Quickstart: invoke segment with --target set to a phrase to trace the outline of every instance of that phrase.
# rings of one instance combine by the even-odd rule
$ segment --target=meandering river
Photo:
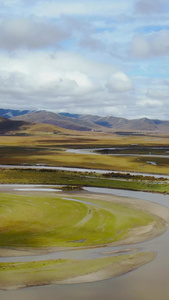
[[[110,279],[92,283],[65,285],[55,285],[23,289],[14,291],[0,291],[0,300],[47,300],[96,300],[103,300],[158,300],[162,298],[164,300],[169,300],[169,286],[168,282],[169,274],[169,229],[162,235],[152,240],[134,245],[117,247],[107,247],[106,251],[112,251],[122,249],[140,248],[144,251],[157,251],[157,258],[152,262],[122,276]],[[122,190],[118,190],[101,188],[87,188],[85,189],[91,192],[109,194],[113,194],[121,196],[137,198],[155,202],[164,206],[169,207],[169,195]],[[102,257],[102,253],[106,248],[98,248],[93,251],[93,249],[73,251],[58,252],[34,257],[35,260],[58,258],[62,255],[63,258],[75,258],[84,259],[89,258]],[[76,171],[107,173],[107,170],[85,169],[42,166],[8,166],[2,165],[1,168],[16,168],[51,169],[58,169]],[[31,189],[37,192],[39,189],[43,188],[43,192],[47,193],[52,191],[46,187],[39,186],[7,185],[0,185],[0,191],[6,189],[9,193],[12,187],[13,190],[27,191]],[[72,149],[68,151],[79,153],[93,153],[93,149],[80,149],[76,150]],[[32,260],[32,256],[30,257],[11,258],[11,261],[26,260]],[[162,177],[160,175],[149,174],[158,177]],[[6,261],[10,261],[10,259],[6,257]],[[1,259],[1,261],[5,261],[5,258]],[[131,172],[133,175],[138,173]],[[95,155],[99,155],[97,152]],[[169,176],[164,176],[168,178]]]
[[[122,249],[131,248],[140,248],[145,251],[157,251],[157,258],[152,262],[131,272],[119,277],[92,283],[65,285],[56,285],[23,289],[14,291],[0,291],[0,300],[7,300],[11,299],[14,300],[47,300],[45,299],[54,300],[103,300],[101,299],[110,300],[157,300],[161,299],[165,300],[169,300],[169,286],[168,282],[169,274],[169,228],[164,234],[152,240],[134,245],[121,247]],[[91,192],[109,194],[113,194],[121,196],[137,198],[155,202],[164,206],[169,207],[169,195],[121,190],[98,188],[87,188],[85,189]],[[92,249],[73,251],[66,251],[64,254],[65,257],[69,256],[69,258],[82,258],[84,259],[92,256],[95,257],[101,257],[103,250],[105,252],[105,248],[101,248],[90,251]],[[0,186],[0,190],[6,188],[10,193],[11,189],[23,189],[25,186],[10,185]],[[120,248],[112,247],[107,247],[106,251],[111,251]],[[60,255],[58,253],[51,255]],[[32,185],[30,189],[34,189]]]

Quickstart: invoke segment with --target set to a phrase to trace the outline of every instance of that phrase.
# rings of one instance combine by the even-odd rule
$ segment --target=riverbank
[[[91,172],[80,172],[60,170],[48,169],[39,169],[37,166],[37,169],[26,168],[18,169],[10,168],[12,169],[3,168],[5,169],[0,169],[0,184],[34,184],[63,185],[67,185],[71,186],[75,185],[80,187],[84,186],[95,187],[102,187],[111,188],[132,190],[139,191],[145,191],[163,193],[169,193],[169,183],[165,178],[161,178],[161,181],[155,177],[153,180],[152,176],[140,179],[139,181],[138,178],[131,178],[127,179],[125,174],[123,179],[123,173],[118,179],[116,174],[115,177],[106,178],[102,174]]]
[[[27,210],[30,205],[32,210],[32,201],[35,201],[35,206],[33,208],[37,207],[39,213],[39,203],[42,209],[43,205],[45,210],[51,209],[56,209],[55,199],[65,199],[61,201],[71,202],[65,205],[69,205],[69,212],[70,214],[70,203],[74,211],[74,204],[79,203],[89,206],[89,207],[82,219],[83,221],[78,220],[78,226],[80,226],[80,232],[79,241],[75,236],[71,239],[77,241],[75,242],[66,242],[67,237],[65,235],[65,242],[55,246],[53,239],[48,241],[48,247],[44,247],[42,243],[32,248],[31,243],[25,247],[24,244],[17,247],[18,240],[19,238],[16,231],[16,245],[5,245],[0,247],[0,256],[3,257],[37,255],[59,251],[63,251],[80,249],[102,247],[102,246],[131,244],[151,239],[163,233],[167,228],[169,221],[169,209],[155,203],[131,198],[109,195],[92,193],[84,191],[78,192],[52,192],[50,193],[39,190],[35,189],[35,193],[31,187],[30,191],[21,191],[22,189],[15,191],[14,200],[12,197],[12,202],[15,201],[17,193],[21,204],[24,192],[24,199]],[[91,244],[86,243],[85,239],[82,241],[85,236],[85,232],[83,228],[83,222],[86,227],[88,221],[91,222],[91,217],[93,213],[96,214],[98,210],[101,215],[101,223],[95,224],[95,230],[102,225],[103,217],[110,218],[112,213],[117,219],[119,224],[117,228],[114,232],[114,238],[117,233],[117,237],[112,242],[112,228],[107,237],[111,241],[107,244],[106,240],[106,234],[104,231],[104,239],[101,233],[97,234],[97,240],[100,235],[101,241],[98,243],[91,240]],[[9,186],[6,191],[12,193],[15,189],[13,185],[10,190]],[[55,227],[55,220],[53,220],[52,231]],[[44,201],[48,196],[48,202]],[[20,243],[23,243],[24,239],[21,239]],[[37,244],[38,235],[35,240]],[[121,232],[120,237],[117,231]],[[37,202],[36,201],[36,195],[38,195]],[[5,201],[5,203],[8,199],[8,195]],[[114,226],[114,220],[113,222],[111,226]],[[90,235],[88,235],[88,239],[90,240]],[[33,232],[36,233],[35,227]],[[29,220],[30,227],[31,226],[30,219]],[[144,222],[140,220],[144,218]],[[123,225],[120,225],[121,221]],[[2,243],[2,237],[1,239],[1,245]],[[76,209],[80,206],[78,205]],[[71,240],[70,235],[69,238]]]
[[[70,260],[62,260],[62,259],[38,262],[22,263],[6,263],[3,267],[0,263],[0,289],[5,290],[14,290],[23,288],[28,287],[48,285],[55,284],[67,284],[84,283],[98,281],[103,280],[124,274],[154,260],[156,256],[156,252],[143,252],[127,255],[123,255],[112,257],[107,257],[98,259],[86,260],[78,260],[74,261]]]
[[[83,198],[88,197],[92,202],[96,203],[101,203],[98,201],[103,201],[123,205],[124,207],[131,208],[137,211],[143,211],[150,214],[151,215],[156,218],[156,221],[151,223],[146,226],[141,227],[133,229],[131,230],[133,231],[128,232],[128,237],[125,239],[123,239],[122,244],[130,244],[143,241],[144,240],[148,240],[163,233],[166,229],[168,227],[169,221],[169,208],[167,208],[163,206],[156,203],[150,202],[143,200],[139,200],[135,198],[123,197],[118,196],[114,195],[103,194],[99,193],[100,194],[89,193],[84,191],[83,194]],[[120,245],[122,241],[118,241],[118,242],[113,243],[113,245]],[[80,197],[80,194],[76,193],[76,197]],[[131,237],[133,233],[134,233],[134,237]],[[95,200],[97,196],[97,202]]]
[[[156,258],[156,252],[143,252],[136,254],[128,255],[121,257],[117,257],[121,259],[119,259],[115,258],[113,262],[106,267],[101,270],[91,273],[85,275],[81,275],[74,278],[71,278],[60,281],[56,281],[52,283],[55,284],[69,284],[86,283],[99,281],[111,278],[122,275],[131,271],[152,261]]]
[[[52,284],[67,284],[87,282],[102,280],[123,274],[151,261],[156,257],[155,252],[141,252],[127,255],[121,255],[121,253],[117,253],[118,256],[105,258],[96,260],[95,259],[75,261],[65,260],[50,260],[33,262],[34,258],[33,257],[31,262],[23,263],[0,263],[0,275],[1,289],[15,289],[25,287]],[[103,208],[110,211],[110,207],[112,204],[117,204],[127,209],[133,209],[136,211],[142,211],[153,217],[153,222],[151,222],[145,226],[141,226],[128,230],[127,236],[123,239],[114,243],[98,245],[96,245],[92,248],[114,245],[115,246],[120,245],[131,244],[151,239],[163,233],[167,228],[169,221],[169,209],[158,204],[136,199],[102,194],[95,194],[83,191],[82,192],[64,193],[64,198],[70,198],[79,201],[87,201],[96,205],[102,204]],[[6,256],[29,255],[39,255],[46,252],[60,251],[64,248],[56,247],[50,247],[47,249],[43,248],[35,249],[17,248],[13,249],[5,248],[1,248],[1,254],[4,255],[6,250]],[[66,247],[64,250],[75,250],[77,247],[70,248]],[[33,192],[33,191],[25,193],[30,195],[29,200]],[[78,274],[71,271],[75,269],[78,269]],[[57,193],[59,197],[61,194],[63,198],[63,193]],[[85,249],[85,247],[78,247],[78,249]],[[59,264],[59,269],[55,266]],[[62,272],[62,278],[59,277]],[[18,195],[22,193],[18,191]]]

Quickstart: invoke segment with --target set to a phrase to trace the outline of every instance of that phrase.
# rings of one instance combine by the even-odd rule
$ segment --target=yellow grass
[[[169,136],[165,135],[153,136],[148,135],[146,136],[119,136],[113,133],[99,132],[86,132],[70,130],[64,129],[54,126],[46,124],[36,124],[25,132],[32,135],[28,136],[0,136],[0,146],[14,146],[12,145],[21,146],[55,146],[65,146],[69,145],[74,146],[85,147],[85,146],[89,147],[93,147],[97,145],[104,146],[129,145],[135,144],[151,146],[160,145],[169,145]],[[56,131],[56,134],[51,133]]]
[[[119,136],[113,133],[93,132],[84,132],[62,129],[58,128],[58,127],[46,124],[36,124],[26,132],[33,134],[29,136],[1,136],[0,141],[0,164],[21,164],[25,163],[30,164],[35,164],[39,163],[61,166],[108,169],[113,170],[125,171],[148,172],[165,174],[169,174],[169,165],[167,160],[162,164],[156,166],[148,164],[145,162],[139,161],[137,157],[98,155],[89,155],[68,153],[64,150],[68,148],[78,148],[111,147],[131,145],[135,144],[145,146],[167,146],[169,143],[169,136],[162,135],[154,136],[149,135],[145,136]],[[50,133],[57,128],[60,133],[56,134]],[[26,151],[31,149],[32,152]]]

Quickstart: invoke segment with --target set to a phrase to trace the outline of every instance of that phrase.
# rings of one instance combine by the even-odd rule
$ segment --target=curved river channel
[[[169,300],[169,230],[168,228],[164,234],[152,240],[132,245],[117,247],[110,247],[102,248],[60,252],[37,256],[9,258],[0,258],[0,261],[26,261],[48,259],[63,258],[78,259],[82,259],[102,257],[103,252],[115,251],[124,249],[139,249],[143,251],[157,251],[157,256],[155,260],[124,275],[114,278],[97,282],[79,284],[65,285],[55,285],[29,288],[17,290],[5,291],[0,291],[0,300],[77,300],[146,300]],[[88,191],[98,193],[110,194],[133,198],[142,199],[149,201],[155,202],[165,207],[169,207],[169,195],[141,192],[100,188],[84,188]],[[0,191],[11,192],[11,190],[15,190],[19,192],[36,191],[40,190],[47,194],[53,190],[41,186],[15,185],[0,185]],[[74,171],[93,171],[102,173],[104,172],[108,173],[110,171],[104,170],[78,169],[68,168],[59,168],[39,165],[34,167],[26,166],[22,166],[22,168],[59,169]],[[6,166],[2,165],[0,168],[21,168],[21,166]],[[84,151],[71,149],[70,151],[78,153]],[[160,175],[149,174],[158,177],[162,177]],[[87,153],[87,149],[82,153]],[[130,173],[134,175],[139,173]],[[169,176],[163,176],[169,178],[169,177]]]
[[[110,300],[160,300],[158,299],[168,300],[169,298],[169,228],[163,235],[149,241],[140,243],[133,245],[121,247],[110,247],[84,250],[59,252],[51,254],[49,258],[47,255],[40,256],[39,259],[45,259],[61,257],[66,258],[76,258],[101,257],[102,252],[115,251],[121,249],[126,249],[138,248],[144,251],[157,251],[157,256],[155,260],[137,269],[122,276],[97,282],[89,283],[66,285],[55,285],[22,289],[14,291],[0,291],[0,300],[7,300],[11,299],[16,300],[47,300],[45,299],[54,300],[103,300],[101,299]],[[166,207],[169,207],[169,195],[121,190],[108,189],[102,188],[86,188],[86,190],[96,193],[112,194],[116,195],[141,199],[158,203]],[[0,191],[6,189],[7,189],[9,193],[13,190],[20,191],[28,190],[28,186],[20,185],[0,185]],[[26,257],[15,258],[17,260],[26,260]],[[37,186],[30,186],[32,191],[35,187],[37,192]],[[32,256],[27,258],[27,260],[32,260]],[[45,193],[45,186],[41,188]],[[5,258],[1,258],[1,262],[5,260]],[[38,260],[38,256],[33,258]],[[10,260],[14,261],[14,257]],[[40,185],[38,190],[41,190]]]

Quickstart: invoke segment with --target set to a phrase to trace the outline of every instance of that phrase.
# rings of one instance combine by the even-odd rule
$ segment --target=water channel
[[[154,261],[122,276],[110,279],[92,283],[88,283],[67,285],[55,285],[40,287],[29,288],[13,291],[0,291],[0,300],[6,300],[10,299],[17,300],[64,300],[103,300],[101,299],[110,300],[160,300],[158,299],[169,300],[169,294],[169,229],[162,235],[149,241],[129,246],[124,246],[124,249],[129,248],[139,248],[144,251],[157,251],[157,256]],[[96,193],[113,194],[133,198],[142,199],[155,202],[164,206],[169,207],[169,195],[121,190],[98,188],[86,188],[86,190]],[[68,251],[64,253],[62,257],[77,258],[88,258],[89,256],[98,257],[102,255],[103,250],[109,251],[116,250],[118,247],[110,247],[105,249],[101,248],[93,250],[89,249],[88,250]],[[24,188],[24,186],[11,185],[0,186],[0,191],[5,188],[11,192],[11,188],[15,190]],[[51,254],[54,255],[61,255],[61,253]],[[30,189],[34,189],[32,185]],[[37,186],[33,186],[37,189]]]
[[[98,173],[103,174],[114,172],[115,173],[119,173],[119,172],[123,174],[130,173],[130,175],[139,175],[148,176],[152,176],[156,178],[164,177],[168,179],[169,179],[169,175],[163,174],[165,175],[159,174],[146,173],[134,172],[117,171],[113,170],[95,169],[84,168],[66,167],[49,166],[43,165],[28,166],[22,165],[0,165],[0,168],[5,169],[25,169],[46,170],[60,170],[74,172],[94,172]]]

